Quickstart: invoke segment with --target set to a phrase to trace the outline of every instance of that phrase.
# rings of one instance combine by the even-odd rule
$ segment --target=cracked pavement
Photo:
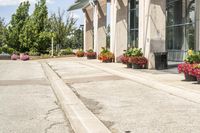
[[[68,121],[64,115],[58,104],[57,100],[45,75],[39,62],[35,62],[9,61],[0,61],[0,126],[0,133],[73,133],[73,132]]]
[[[163,91],[170,88],[154,88],[149,86],[151,82],[147,80],[156,77],[155,74],[149,75],[143,73],[151,72],[147,70],[138,70],[126,69],[123,65],[119,67],[118,64],[114,64],[99,63],[98,61],[86,60],[78,61],[66,59],[67,60],[50,60],[48,63],[52,68],[65,82],[75,93],[79,97],[89,110],[93,112],[104,124],[113,133],[199,133],[200,129],[200,104],[186,98],[186,96],[190,97],[190,92],[195,92],[196,96],[196,100],[200,98],[199,91],[200,90],[199,86],[189,83],[182,83],[178,75],[168,74],[163,73],[155,79],[158,81],[156,83],[160,82],[167,85],[167,81],[164,82],[160,79],[168,79],[169,84],[173,84],[186,85],[185,89],[180,90],[181,93],[169,93],[169,91]],[[141,71],[145,71],[140,75],[147,79],[145,84],[137,82],[137,80],[131,80],[120,74],[114,74],[109,71],[105,71],[105,69],[100,69],[95,66],[104,67],[110,70],[115,70],[129,73],[135,75]],[[94,66],[86,64],[95,64]]]

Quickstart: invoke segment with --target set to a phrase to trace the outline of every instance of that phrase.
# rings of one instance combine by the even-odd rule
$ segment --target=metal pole
[[[53,52],[54,54],[54,45],[53,47],[54,44],[53,43],[54,41],[52,36],[52,53],[51,53],[53,58],[54,55]]]

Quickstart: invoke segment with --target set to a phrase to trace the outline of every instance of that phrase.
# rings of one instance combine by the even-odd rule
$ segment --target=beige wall
[[[128,18],[128,0],[112,0],[111,3],[111,8],[112,6],[111,12],[111,16],[112,20],[111,25],[111,51],[113,51],[115,55],[115,61],[117,61],[116,58],[123,54],[124,50],[128,49],[127,48],[127,42]]]
[[[165,50],[165,42],[166,22],[166,1],[164,0],[140,0],[139,3],[139,47],[142,48],[144,53],[145,57],[147,57],[149,61],[149,68],[155,68],[154,54],[152,53],[157,52],[164,52]]]
[[[100,0],[102,1],[98,1],[94,8],[94,50],[98,53],[102,52],[101,51],[101,47],[106,47],[106,23],[107,15],[106,17],[107,13],[107,0]]]
[[[83,10],[84,14],[84,51],[85,51],[91,48],[93,49],[93,39],[94,41],[93,34],[93,8],[89,6]]]

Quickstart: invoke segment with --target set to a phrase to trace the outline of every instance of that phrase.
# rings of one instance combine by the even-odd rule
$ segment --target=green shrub
[[[2,47],[0,52],[3,52],[9,54],[13,54],[15,50],[12,48],[10,48],[6,45]]]
[[[32,48],[29,53],[30,56],[39,56],[40,54],[41,53],[37,52],[37,49],[33,48]]]
[[[2,52],[2,48],[0,46],[0,55]]]
[[[74,54],[72,49],[70,48],[66,48],[68,49],[64,49],[60,50],[59,55],[69,55]]]

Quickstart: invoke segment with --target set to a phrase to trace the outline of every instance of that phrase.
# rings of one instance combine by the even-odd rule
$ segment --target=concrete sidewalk
[[[65,81],[88,108],[114,133],[130,132],[155,133],[168,133],[175,132],[177,133],[200,132],[200,106],[199,102],[200,96],[198,88],[200,87],[191,83],[181,82],[182,75],[173,74],[159,71],[147,70],[138,70],[126,69],[124,65],[118,64],[107,64],[101,63],[95,60],[91,61],[85,60],[78,60],[74,61],[72,59],[49,61],[49,63],[54,70]]]

